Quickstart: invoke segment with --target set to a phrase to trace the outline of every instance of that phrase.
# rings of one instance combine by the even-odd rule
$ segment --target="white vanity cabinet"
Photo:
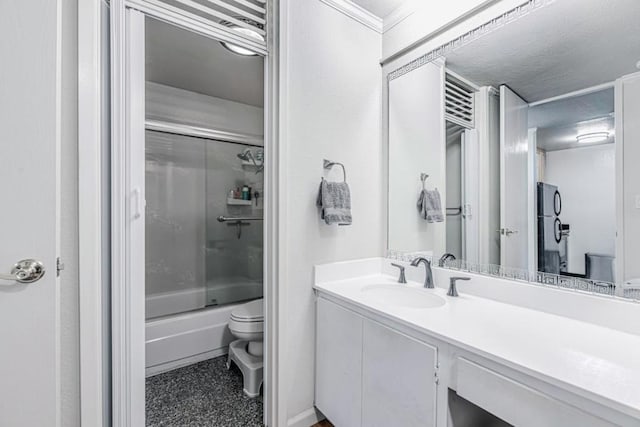
[[[337,427],[362,426],[362,402],[362,367],[363,318],[356,314],[324,299],[319,298],[317,302],[316,327],[316,361],[315,404],[332,422]]]
[[[436,374],[437,358],[437,348],[414,339],[373,321],[365,319],[363,323],[362,380],[362,425],[368,427],[407,426],[435,426],[437,378]]]
[[[316,406],[336,427],[377,426],[387,426],[396,425],[406,427],[420,426],[427,427],[436,425],[437,347],[419,341],[357,314],[321,297],[317,301],[316,372]]]

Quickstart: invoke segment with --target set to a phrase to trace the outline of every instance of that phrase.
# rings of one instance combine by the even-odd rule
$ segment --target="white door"
[[[640,278],[640,265],[637,254],[640,249],[640,243],[638,239],[640,232],[640,179],[638,179],[638,169],[636,160],[640,158],[640,128],[638,120],[640,113],[640,72],[624,76],[616,81],[615,92],[615,110],[616,118],[615,122],[616,164],[616,209],[617,213],[616,266],[616,278],[618,282],[624,282]]]
[[[500,223],[501,243],[501,265],[505,267],[528,269],[528,245],[529,187],[529,155],[528,132],[528,104],[514,92],[504,85],[500,89],[500,160],[501,168],[500,175],[501,219]]]
[[[59,193],[60,93],[59,38],[59,0],[2,0],[0,4],[0,52],[2,59],[0,70],[0,220],[0,364],[0,426],[25,427],[60,426],[59,377],[59,282],[56,276],[56,260],[58,249],[59,217],[58,213]],[[25,259],[35,259],[44,265],[45,275],[31,284],[21,283],[7,278],[16,262]]]

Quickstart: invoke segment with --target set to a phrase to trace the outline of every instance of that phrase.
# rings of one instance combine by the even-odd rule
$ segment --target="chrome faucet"
[[[398,268],[399,270],[399,274],[398,283],[403,283],[403,284],[407,283],[405,273],[405,267],[401,265],[393,263],[391,263],[391,265]]]
[[[451,277],[450,280],[450,286],[447,295],[453,297],[458,297],[459,295],[457,291],[456,284],[457,280],[465,280],[467,281],[471,279],[468,277]]]
[[[425,275],[424,288],[434,288],[433,278],[431,266],[431,262],[425,258],[421,257],[418,257],[411,262],[411,266],[416,267],[421,263],[424,263],[425,267]]]
[[[446,253],[439,259],[438,264],[439,267],[444,267],[446,261],[450,260],[454,260],[456,259],[454,255],[450,253]]]

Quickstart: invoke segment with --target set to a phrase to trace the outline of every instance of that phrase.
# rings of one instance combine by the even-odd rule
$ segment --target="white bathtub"
[[[243,302],[194,310],[198,307],[204,307],[207,300],[206,289],[199,288],[150,296],[146,300],[147,318],[152,318],[146,322],[146,374],[149,376],[226,354],[228,345],[234,339],[227,326],[232,310]],[[248,282],[242,283],[235,281],[227,286],[223,285],[216,285],[216,296],[223,300],[232,296],[235,300],[253,298],[259,295],[262,285],[256,282]]]

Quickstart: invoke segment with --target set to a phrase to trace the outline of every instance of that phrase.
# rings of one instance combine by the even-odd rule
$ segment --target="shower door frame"
[[[147,15],[213,39],[229,39],[229,34],[219,34],[176,16],[170,16],[153,7],[155,0],[111,0],[111,141],[112,147],[111,190],[112,216],[111,220],[112,358],[112,425],[118,427],[137,427],[144,424],[145,412],[144,286],[138,285],[144,282],[144,167],[144,131],[145,127],[144,94],[144,20]],[[284,315],[279,296],[283,270],[281,264],[283,248],[279,244],[284,234],[283,201],[279,196],[278,189],[283,176],[280,166],[283,156],[279,144],[279,84],[278,25],[279,1],[267,2],[267,54],[256,51],[264,57],[265,75],[264,79],[265,101],[264,105],[265,191],[270,196],[264,200],[264,261],[265,341],[264,423],[272,427],[286,425],[286,408],[283,372],[279,367],[284,348],[281,339]]]

